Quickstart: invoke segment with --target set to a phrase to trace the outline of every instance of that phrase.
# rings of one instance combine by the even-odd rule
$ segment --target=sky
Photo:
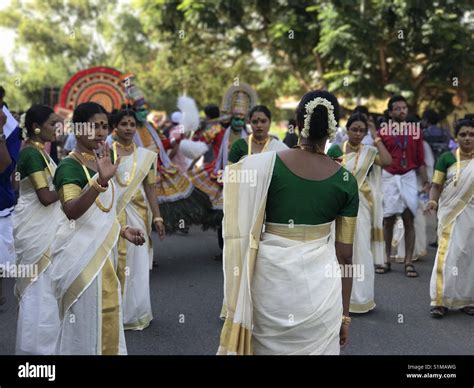
[[[11,64],[11,59],[14,47],[15,33],[13,30],[7,29],[0,27],[1,44],[0,45],[0,55],[5,61],[8,67],[11,71],[12,62]],[[8,7],[10,3],[10,0],[0,0],[0,10]]]

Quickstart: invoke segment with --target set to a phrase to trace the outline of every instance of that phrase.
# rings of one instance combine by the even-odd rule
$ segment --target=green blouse
[[[49,187],[47,177],[50,173],[47,165],[43,156],[39,150],[33,147],[25,147],[20,152],[17,170],[20,174],[20,179],[29,178],[36,191],[42,188]]]
[[[328,178],[321,180],[309,180],[295,175],[281,160],[277,155],[268,194],[266,209],[266,221],[276,223],[289,223],[291,219],[294,224],[316,225],[334,221],[338,216],[345,217],[357,217],[359,200],[357,182],[353,175],[342,167],[334,174]]]
[[[342,150],[338,144],[332,144],[330,148],[327,151],[327,155],[333,159],[337,159],[342,158],[343,154]]]
[[[83,188],[88,184],[88,180],[80,163],[70,157],[65,157],[59,164],[56,170],[53,182],[55,186],[56,190],[59,194],[62,203],[64,203],[79,196]],[[90,176],[96,175],[96,172],[88,168]]]
[[[434,174],[431,182],[441,185],[445,184],[444,183],[447,171],[450,166],[456,163],[456,158],[452,152],[448,151],[441,154],[436,161]]]
[[[247,141],[243,138],[241,138],[234,142],[229,152],[228,157],[228,161],[231,163],[235,163],[239,161],[240,159],[248,154],[248,145]]]

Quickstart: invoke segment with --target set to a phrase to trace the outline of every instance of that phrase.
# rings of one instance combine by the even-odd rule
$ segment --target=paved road
[[[164,242],[155,242],[155,258],[159,264],[151,273],[151,289],[154,320],[150,327],[141,332],[127,332],[126,337],[129,354],[168,355],[213,355],[217,349],[221,325],[218,317],[222,301],[222,276],[221,263],[212,259],[219,252],[215,232],[205,232],[193,227],[188,235],[169,236]],[[358,355],[366,354],[397,355],[474,354],[474,318],[454,310],[441,320],[433,320],[429,314],[429,283],[435,252],[431,247],[428,256],[416,265],[421,277],[414,279],[404,277],[402,264],[394,264],[390,273],[376,276],[376,309],[368,314],[354,316],[351,331],[350,344],[343,354]],[[12,292],[13,282],[8,279],[4,285],[8,292],[8,303],[0,308],[0,354],[14,354],[16,307]],[[428,229],[429,241],[434,240],[434,226],[431,218]]]

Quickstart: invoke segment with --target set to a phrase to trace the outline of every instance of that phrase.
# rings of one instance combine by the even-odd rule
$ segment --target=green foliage
[[[94,65],[111,66],[125,72],[134,72],[152,107],[169,111],[174,110],[177,97],[183,93],[190,95],[202,106],[208,103],[219,103],[225,90],[237,79],[251,84],[257,89],[261,102],[275,109],[275,99],[284,96],[299,96],[311,89],[326,88],[348,99],[363,97],[386,99],[391,93],[401,93],[410,98],[415,108],[422,104],[431,106],[446,114],[452,109],[450,97],[462,91],[473,97],[474,56],[466,54],[473,50],[473,14],[468,13],[470,1],[374,0],[345,1],[311,0],[264,0],[160,1],[136,0],[125,3],[116,1],[82,0],[28,1],[14,0],[9,8],[0,13],[0,25],[17,30],[17,47],[27,51],[28,62],[15,61],[11,74],[0,61],[0,82],[5,84],[9,102],[23,109],[40,97],[42,87],[62,86],[75,71]],[[290,113],[274,111],[276,119],[285,118]],[[14,85],[17,78],[21,80],[20,85]]]

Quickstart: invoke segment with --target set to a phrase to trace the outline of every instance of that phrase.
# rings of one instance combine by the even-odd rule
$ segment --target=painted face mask
[[[235,130],[239,130],[239,131],[243,129],[245,124],[245,120],[243,119],[233,117],[231,121],[231,127]]]
[[[148,112],[145,110],[140,110],[136,112],[136,116],[138,120],[142,123],[144,123],[146,120]]]

